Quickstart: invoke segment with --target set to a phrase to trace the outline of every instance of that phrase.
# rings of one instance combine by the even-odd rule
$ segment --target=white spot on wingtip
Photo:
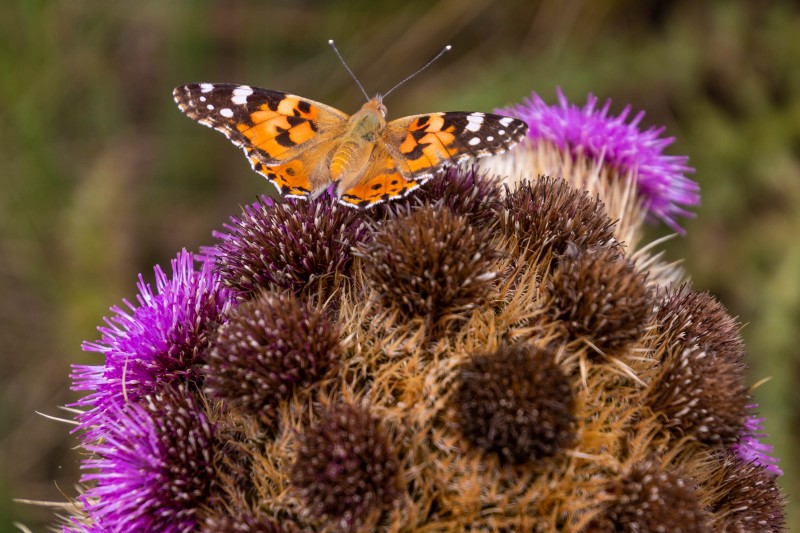
[[[200,87],[202,93],[207,93],[212,91],[213,89],[213,84],[209,83],[202,83],[201,82]]]
[[[467,118],[468,123],[465,128],[468,131],[475,132],[479,131],[482,125],[483,121],[483,113],[471,113]]]
[[[219,112],[223,117],[228,118],[232,118],[234,114],[232,110],[228,108],[221,108]]]
[[[199,99],[200,102],[204,102],[208,99],[204,96],[200,96]]]
[[[507,132],[503,129],[500,130],[499,129],[497,133],[500,135],[505,135],[506,133]]]
[[[214,108],[215,107],[211,104],[209,104],[206,106],[208,110],[213,110]]]
[[[511,117],[505,117],[501,119],[500,118],[499,122],[502,126],[507,127],[515,120]]]
[[[494,141],[494,137],[492,136],[488,136],[486,140],[489,142],[490,142]]]
[[[474,137],[468,141],[468,143],[470,146],[474,146],[478,144],[480,144],[481,140],[479,137]]]
[[[253,89],[249,86],[243,85],[238,87],[233,90],[231,101],[235,104],[239,105],[243,105],[247,103],[247,98],[253,94]]]

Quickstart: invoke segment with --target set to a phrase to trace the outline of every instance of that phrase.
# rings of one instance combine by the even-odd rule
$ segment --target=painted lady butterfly
[[[295,198],[316,197],[335,181],[339,201],[352,207],[368,207],[383,201],[403,196],[415,189],[449,164],[457,164],[466,160],[501,153],[515,145],[528,131],[527,123],[515,118],[478,112],[445,112],[410,116],[386,122],[386,110],[380,95],[368,101],[358,112],[351,116],[327,105],[287,93],[244,85],[201,83],[178,86],[172,94],[181,111],[194,120],[219,131],[244,150],[254,170],[272,182],[284,196]]]

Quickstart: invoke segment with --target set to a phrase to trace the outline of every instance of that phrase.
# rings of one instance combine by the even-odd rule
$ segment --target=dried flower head
[[[663,428],[679,439],[685,435],[692,436],[702,443],[731,445],[737,442],[742,431],[747,413],[747,405],[751,402],[744,385],[743,368],[729,364],[728,360],[711,351],[704,350],[698,346],[671,351],[662,364],[661,372],[651,382],[645,403],[663,419]]]
[[[705,349],[716,352],[719,356],[728,359],[731,364],[744,365],[745,348],[739,332],[741,325],[727,312],[726,308],[707,291],[702,292],[694,291],[687,283],[667,290],[661,295],[655,317],[655,321],[662,333],[667,337],[666,342],[679,343],[684,349],[698,345]]]
[[[703,443],[711,444],[720,443],[729,446],[737,442],[742,432],[751,402],[745,383],[744,347],[738,332],[738,326],[721,305],[707,293],[697,293],[682,287],[663,296],[656,314],[656,321],[663,334],[663,341],[667,347],[659,372],[654,378],[645,402],[664,419],[664,427],[678,437],[685,435],[693,436]]]
[[[649,213],[654,217],[662,220],[675,230],[680,231],[676,217],[692,215],[681,206],[693,206],[699,203],[699,185],[685,176],[695,170],[687,166],[688,156],[667,156],[662,151],[675,140],[671,137],[660,137],[665,128],[652,127],[642,132],[638,126],[645,114],[642,110],[628,122],[631,107],[627,105],[618,116],[609,116],[611,101],[607,100],[601,108],[597,108],[597,98],[590,93],[586,103],[582,108],[570,103],[562,91],[557,89],[558,105],[547,105],[535,91],[530,99],[508,110],[530,125],[528,136],[532,143],[547,142],[554,144],[558,149],[571,154],[573,158],[587,157],[612,167],[620,174],[630,175],[636,181],[637,189]]]
[[[548,282],[547,289],[550,295],[549,306],[547,311],[552,319],[558,321],[573,338],[587,338],[595,347],[603,351],[618,350],[627,344],[640,338],[651,315],[652,305],[649,291],[645,283],[645,276],[639,273],[632,261],[625,258],[617,248],[599,247],[583,251],[570,243],[566,252],[560,258],[558,266]]]
[[[586,249],[593,246],[616,246],[616,241],[613,234],[614,225],[605,212],[603,204],[600,200],[590,198],[587,192],[576,190],[560,178],[541,177],[531,182],[526,180],[517,184],[514,190],[509,192],[505,199],[505,207],[500,216],[500,229],[504,235],[516,237],[520,255],[545,257],[548,252],[557,257],[565,252],[569,243],[573,243],[581,249]]]
[[[381,224],[372,241],[358,251],[362,255],[366,280],[379,294],[386,306],[398,310],[407,317],[423,317],[434,323],[442,317],[471,309],[486,302],[494,287],[493,262],[499,257],[488,234],[470,225],[465,217],[454,214],[445,207],[424,206],[415,210],[404,209]]]
[[[712,504],[712,512],[719,517],[716,526],[719,531],[738,533],[755,532],[777,532],[785,530],[785,508],[786,502],[777,484],[775,474],[757,463],[750,463],[734,455],[729,455],[725,460],[722,470],[722,481]]]
[[[268,424],[274,421],[275,411],[281,401],[288,399],[294,390],[305,388],[323,378],[338,362],[342,354],[339,330],[322,312],[291,293],[278,294],[265,292],[252,300],[242,303],[231,312],[228,321],[220,327],[217,340],[209,356],[206,371],[205,391],[208,395],[223,402],[226,406],[237,409]]]
[[[297,490],[305,505],[305,513],[314,518],[323,520],[341,530],[350,531],[372,516],[389,507],[399,495],[400,463],[389,433],[378,418],[365,406],[344,403],[328,407],[319,420],[300,435],[296,457],[289,476],[291,485]]]
[[[503,346],[495,353],[472,356],[459,368],[456,392],[452,398],[456,426],[469,443],[485,452],[495,453],[503,463],[517,464],[533,463],[549,458],[570,447],[575,438],[574,393],[569,379],[557,364],[553,353],[525,345]]]
[[[125,300],[130,313],[119,307],[111,307],[114,316],[106,319],[106,326],[100,327],[101,337],[97,342],[85,342],[82,349],[104,354],[106,364],[94,366],[74,365],[72,377],[74,390],[87,390],[92,392],[77,402],[76,406],[90,408],[81,417],[82,428],[90,428],[99,423],[107,410],[120,408],[127,403],[135,402],[151,393],[164,383],[179,383],[197,374],[212,340],[213,333],[230,305],[229,295],[207,262],[196,271],[193,256],[184,249],[172,263],[172,276],[168,277],[160,267],[155,267],[156,291],[139,276],[138,307]]]
[[[367,237],[366,225],[361,212],[338,204],[334,197],[323,195],[312,201],[288,200],[278,205],[266,197],[251,205],[245,207],[241,217],[231,217],[231,223],[225,226],[227,233],[220,232],[215,234],[220,241],[215,248],[206,250],[215,260],[223,282],[245,298],[252,298],[264,288],[272,287],[299,292],[305,289],[314,290],[319,283],[324,287],[331,286],[335,274],[347,273],[352,259],[350,249]]]
[[[585,529],[591,533],[649,531],[669,531],[677,533],[692,533],[711,532],[710,518],[700,505],[700,501],[692,484],[677,474],[661,467],[656,461],[651,460],[635,464],[625,471],[606,488],[606,492],[611,498],[600,515]]]
[[[165,531],[188,532],[197,530],[199,511],[210,503],[216,480],[214,466],[219,448],[214,431],[203,410],[185,386],[173,388],[164,388],[141,404],[131,404],[113,409],[105,419],[102,427],[95,432],[96,441],[84,444],[84,448],[95,455],[83,462],[82,468],[91,471],[82,476],[81,481],[91,485],[81,498],[88,514],[103,531]]]

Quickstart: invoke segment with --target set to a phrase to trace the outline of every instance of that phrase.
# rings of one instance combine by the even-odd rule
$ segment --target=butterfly
[[[192,119],[222,133],[237,146],[243,149],[253,169],[274,184],[283,196],[294,198],[316,197],[335,182],[335,193],[341,203],[354,207],[363,208],[406,195],[445,168],[471,159],[501,153],[515,145],[527,133],[528,125],[517,118],[478,112],[442,112],[409,116],[389,121],[380,95],[368,100],[356,114],[349,115],[333,107],[302,97],[274,90],[235,84],[194,83],[178,86],[173,93],[175,101],[182,112]]]

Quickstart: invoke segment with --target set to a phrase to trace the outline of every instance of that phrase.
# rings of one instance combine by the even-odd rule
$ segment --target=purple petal
[[[661,137],[665,127],[652,127],[643,131],[639,126],[645,112],[639,112],[628,122],[632,107],[626,106],[617,117],[609,114],[611,101],[607,100],[601,108],[597,108],[598,99],[592,94],[588,95],[587,102],[582,108],[570,103],[559,87],[557,91],[558,105],[549,106],[535,91],[524,103],[505,111],[513,114],[526,121],[530,127],[529,138],[535,142],[541,140],[548,141],[575,157],[584,156],[607,164],[622,174],[631,173],[636,179],[639,193],[652,217],[660,219],[673,229],[683,233],[675,218],[694,216],[681,206],[697,206],[700,200],[698,184],[685,176],[695,170],[688,166],[688,156],[667,156],[662,151],[674,141],[674,137]]]
[[[113,315],[104,319],[106,325],[98,328],[101,334],[100,340],[83,343],[83,350],[102,353],[106,357],[104,365],[73,365],[73,390],[92,392],[73,405],[90,409],[80,416],[81,428],[88,429],[97,424],[107,410],[137,401],[153,391],[158,384],[186,380],[198,370],[210,341],[210,334],[222,320],[230,302],[229,292],[223,288],[209,261],[202,262],[199,270],[195,270],[193,254],[183,250],[172,263],[172,276],[168,277],[160,267],[155,267],[156,291],[139,275],[137,304],[124,300],[124,307],[112,306]]]

